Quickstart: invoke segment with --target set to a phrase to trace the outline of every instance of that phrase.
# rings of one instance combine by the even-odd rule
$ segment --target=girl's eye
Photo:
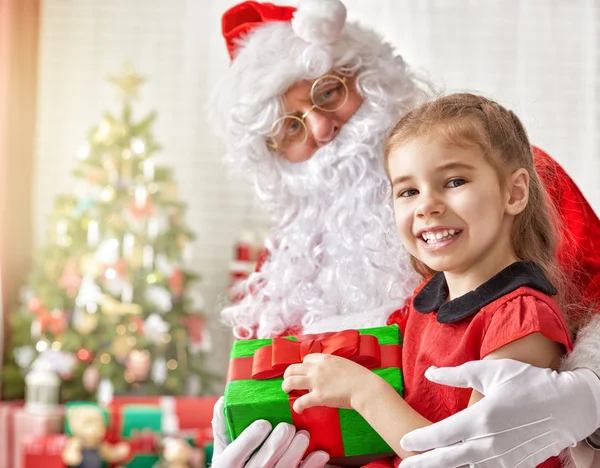
[[[405,198],[414,196],[418,194],[418,190],[414,189],[406,189],[408,190],[401,191],[398,193],[397,198],[405,197],[403,198]]]
[[[447,184],[446,187],[451,188],[455,188],[464,185],[466,182],[466,180],[461,178],[451,179]]]

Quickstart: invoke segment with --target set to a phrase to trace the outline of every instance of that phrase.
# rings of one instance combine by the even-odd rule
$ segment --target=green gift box
[[[274,427],[283,421],[310,432],[310,444],[307,451],[322,450],[328,452],[331,458],[381,454],[394,452],[389,446],[365,420],[354,410],[319,407],[310,408],[301,414],[295,413],[291,408],[295,397],[284,392],[281,387],[283,373],[290,364],[302,362],[304,355],[314,352],[321,352],[345,357],[369,368],[386,381],[402,396],[403,382],[401,366],[401,349],[402,339],[397,325],[383,327],[344,331],[319,335],[235,341],[232,349],[224,400],[224,410],[231,438],[236,439],[254,420],[265,419]]]

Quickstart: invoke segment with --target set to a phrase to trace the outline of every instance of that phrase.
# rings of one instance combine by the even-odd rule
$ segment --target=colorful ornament
[[[49,330],[54,335],[59,335],[64,332],[67,326],[67,315],[64,311],[57,309],[51,311],[47,308],[43,306],[32,312],[37,316],[34,320],[39,324],[39,332],[42,334]],[[33,329],[32,334],[33,336]]]
[[[147,379],[151,364],[149,351],[145,350],[139,351],[141,350],[133,349],[127,359],[126,367],[127,371],[131,373],[135,381],[143,381]]]
[[[95,131],[92,136],[92,140],[94,143],[103,144],[109,147],[113,143],[112,134],[112,127],[111,123],[107,120],[103,120]]]
[[[162,273],[165,277],[169,277],[172,275],[175,268],[173,262],[169,260],[166,254],[162,253],[158,253],[156,256],[155,263],[156,269]]]
[[[185,277],[181,270],[175,269],[169,279],[168,283],[172,293],[176,296],[180,296],[183,294],[184,286],[184,281]]]
[[[180,323],[188,330],[189,342],[190,351],[194,353],[200,351],[208,351],[212,346],[210,335],[205,325],[204,317],[190,314],[180,319]]]
[[[146,196],[144,200],[140,201],[132,201],[128,206],[128,210],[132,217],[137,220],[149,218],[155,214],[154,203],[151,196]]]
[[[108,295],[104,295],[103,302],[102,300],[101,307],[102,313],[108,316],[115,317],[123,316],[128,315],[141,315],[143,310],[141,305],[133,303],[129,304],[124,304],[121,302]]]
[[[88,313],[83,308],[77,307],[74,312],[72,322],[74,328],[79,334],[86,335],[92,332],[97,328],[99,320],[99,314],[95,313]]]
[[[109,279],[113,279],[117,276],[121,278],[127,278],[128,272],[128,268],[127,261],[121,257],[117,261],[110,265],[106,265],[104,274],[105,278]],[[107,270],[112,270],[108,275]]]
[[[141,138],[137,137],[133,137],[131,140],[131,148],[133,152],[134,153],[138,155],[142,155],[145,153],[146,147],[145,143]]]
[[[76,259],[70,259],[65,266],[62,274],[58,281],[60,287],[66,290],[68,297],[73,298],[76,296],[82,281],[81,276],[79,272]]]
[[[103,180],[104,176],[104,171],[99,167],[89,167],[86,174],[85,179],[89,184],[97,184],[101,182]]]
[[[102,405],[106,406],[112,402],[114,395],[114,386],[110,380],[111,379],[104,378],[100,382],[96,396],[98,402]]]
[[[163,335],[169,332],[170,328],[169,324],[159,315],[153,312],[146,320],[144,324],[144,328],[143,332],[146,339],[154,343],[158,343],[162,341]]]
[[[130,322],[128,326],[128,330],[132,333],[138,333],[142,334],[144,333],[145,325],[143,318],[139,316],[135,316],[131,317]]]
[[[89,211],[89,210],[95,206],[96,202],[94,199],[88,198],[82,198],[78,200],[77,207],[76,206],[74,215],[78,218],[81,218],[83,214]]]
[[[87,275],[83,277],[82,281],[76,300],[76,304],[80,307],[85,307],[91,304],[96,304],[100,303],[103,299],[103,294],[100,287],[91,276]]]
[[[143,247],[142,254],[142,265],[144,269],[149,270],[153,268],[154,262],[154,248],[150,245],[146,245]]]
[[[85,348],[82,348],[78,350],[76,354],[78,359],[83,362],[86,363],[90,362],[92,359],[92,354],[89,350]]]
[[[133,348],[129,339],[131,337],[124,335],[120,335],[113,338],[111,346],[111,351],[119,361],[125,360]]]
[[[40,309],[44,306],[43,305],[42,300],[37,297],[32,297],[28,302],[28,307],[31,312],[35,313]]]
[[[153,362],[152,367],[151,375],[152,379],[156,384],[161,385],[166,381],[168,371],[166,362],[164,357],[159,357]]]
[[[23,347],[13,348],[13,354],[16,364],[22,369],[28,369],[35,357],[36,353],[35,349],[31,346],[21,346]]]
[[[100,200],[106,203],[110,203],[115,199],[116,193],[115,188],[111,185],[106,185],[102,190],[100,196]]]
[[[151,303],[158,308],[160,313],[164,314],[172,310],[173,305],[172,304],[171,295],[168,290],[160,286],[152,285],[147,287],[145,294],[146,300]]]
[[[99,384],[100,380],[100,374],[98,368],[94,366],[89,366],[84,372],[82,378],[82,382],[84,387],[88,392],[92,392],[96,390]]]
[[[120,258],[119,251],[119,241],[115,238],[110,238],[112,239],[107,239],[100,243],[96,250],[94,254],[94,258],[102,264],[105,265],[112,265],[116,263]]]
[[[99,223],[95,220],[90,220],[87,224],[87,240],[89,246],[95,247],[98,243],[100,238]]]

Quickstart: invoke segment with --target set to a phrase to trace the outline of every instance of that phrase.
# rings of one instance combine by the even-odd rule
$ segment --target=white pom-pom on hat
[[[341,38],[346,18],[346,8],[340,0],[301,0],[298,5],[291,22],[295,34],[306,42],[320,45],[333,43]]]

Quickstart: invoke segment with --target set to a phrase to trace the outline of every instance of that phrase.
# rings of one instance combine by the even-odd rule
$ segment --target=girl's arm
[[[538,331],[506,345],[496,350],[484,357],[484,360],[495,359],[511,359],[527,363],[540,368],[550,368],[557,371],[559,362],[565,351],[562,345],[547,338]],[[470,399],[469,406],[482,399],[485,396],[474,390]]]
[[[401,458],[405,458],[415,454],[401,449],[399,441],[408,432],[432,423],[411,408],[385,380],[364,367],[344,358],[323,354],[309,354],[302,363],[289,366],[284,375],[283,390],[287,392],[294,390],[309,390],[310,392],[300,397],[294,402],[293,409],[299,413],[308,408],[315,406],[323,406],[354,409],[359,412]]]
[[[354,409],[362,415],[365,419],[403,460],[417,453],[402,450],[399,443],[400,439],[412,430],[432,424],[408,405],[387,382],[367,369],[351,361],[336,356],[321,354],[308,354],[303,363],[290,366],[285,372],[282,387],[287,393],[293,390],[311,390],[308,394],[299,397],[295,402],[293,408],[297,413],[314,406],[325,406]],[[485,359],[495,359],[508,358],[521,361],[539,367],[555,367],[563,352],[563,346],[546,338],[540,333],[534,333],[500,348],[489,354]],[[480,400],[484,396],[473,390],[470,405]]]
[[[416,454],[415,452],[407,452],[401,449],[398,442],[405,434],[415,429],[433,424],[411,408],[397,392],[383,380],[374,374],[370,373],[374,378],[364,384],[361,389],[355,390],[351,402],[351,407],[361,414],[365,419],[397,453],[403,459]],[[487,355],[484,359],[502,359],[506,358],[516,360],[543,368],[557,369],[558,363],[564,352],[563,346],[547,338],[540,333],[534,333],[502,347]],[[470,399],[469,407],[485,396],[474,390]]]
[[[433,424],[417,412],[386,382],[374,373],[370,374],[378,379],[364,386],[364,391],[358,393],[352,398],[351,407],[359,413],[369,423],[397,454],[403,459],[418,454],[415,452],[408,452],[401,449],[399,441],[406,434],[415,429]]]

